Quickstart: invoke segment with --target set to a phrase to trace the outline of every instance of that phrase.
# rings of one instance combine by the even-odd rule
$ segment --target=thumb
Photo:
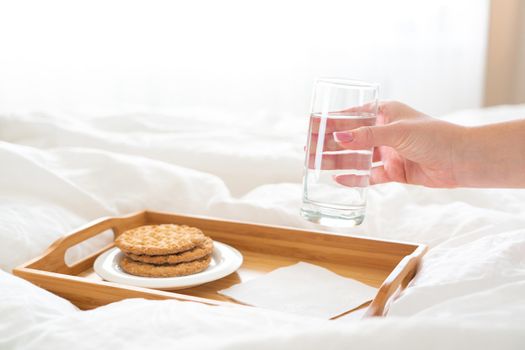
[[[367,149],[379,146],[388,146],[394,148],[401,143],[404,133],[402,133],[396,122],[391,124],[376,126],[366,126],[351,130],[338,132],[333,133],[334,138],[342,147],[350,149]]]

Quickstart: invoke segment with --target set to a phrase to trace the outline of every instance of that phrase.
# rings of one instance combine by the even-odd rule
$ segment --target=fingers
[[[378,104],[371,103],[360,106],[351,107],[341,111],[331,112],[328,113],[324,133],[330,133],[345,130],[350,130],[364,126],[371,126],[376,124],[376,120],[375,116],[377,115],[377,125],[389,124],[401,120],[421,118],[427,118],[424,114],[402,103],[395,101],[385,101]],[[321,122],[321,113],[314,113],[311,117],[311,134],[318,134]],[[351,116],[355,118],[348,118]]]
[[[373,152],[372,162],[379,162],[383,160],[381,150],[379,147],[374,147]]]
[[[345,169],[350,170],[369,170],[371,166],[371,159],[372,157],[370,153],[363,153],[341,154],[329,154],[323,153],[320,162],[320,170],[341,170]],[[310,154],[308,160],[307,165],[309,169],[313,169],[317,167],[315,154]]]
[[[375,124],[376,119],[375,115],[359,118],[349,118],[347,113],[341,112],[330,112],[328,114],[324,128],[322,131],[322,117],[318,114],[312,114],[310,121],[310,130],[311,134],[317,134],[322,133],[327,134],[331,134],[336,131],[349,130],[364,126],[370,126]],[[343,116],[348,116],[344,119]]]
[[[312,134],[310,138],[309,154],[316,154],[319,140],[320,138],[323,145],[322,152],[331,151],[340,151],[346,149],[334,140],[333,134]]]
[[[369,184],[369,175],[363,176],[351,174],[344,174],[342,175],[338,175],[334,176],[334,180],[338,183],[344,186],[351,187],[367,187]]]
[[[336,141],[332,135],[326,135],[323,144],[322,152],[334,152],[347,150],[341,144]],[[310,155],[315,155],[317,151],[317,146],[319,135],[312,135],[310,141],[310,145],[308,149],[306,145],[303,149],[306,153],[307,150]],[[376,146],[373,150],[373,155],[372,162],[378,162],[382,160],[380,148]]]
[[[406,130],[401,127],[399,123],[394,123],[392,124],[377,126],[371,126],[361,127],[353,130],[334,133],[334,139],[343,147],[347,149],[352,149],[356,150],[361,149],[368,149],[379,146],[387,146],[395,148],[404,140]]]
[[[345,148],[338,143],[334,138],[334,132],[339,131],[344,131],[354,129],[365,126],[372,126],[375,122],[375,118],[351,119],[335,119],[327,118],[324,129],[323,131],[321,127],[321,118],[316,116],[311,117],[310,136],[310,142],[309,153],[312,154],[316,152],[319,142],[323,142],[323,151],[335,151],[344,150]]]
[[[377,167],[373,167],[371,170],[369,182],[371,186],[372,185],[390,182],[392,181],[385,170],[384,166],[379,166]]]
[[[392,181],[388,176],[383,166],[378,167],[373,167],[371,170],[370,175],[362,175],[346,174],[338,175],[334,176],[334,180],[338,183],[345,186],[352,187],[366,187],[366,186],[390,182]]]
[[[324,146],[322,150],[323,157],[328,157],[334,159],[341,157],[350,157],[359,158],[363,157],[365,159],[369,157],[367,153],[356,156],[356,155],[342,153],[337,156],[329,154],[329,152],[338,152],[346,150],[341,145],[332,138],[324,142]],[[308,151],[311,161],[309,162],[310,168],[314,167],[312,161],[315,157],[317,150],[317,135],[311,137],[310,147],[307,151],[307,146],[304,146],[304,152]],[[383,158],[380,147],[374,147],[372,154],[372,162],[379,162],[383,160]]]

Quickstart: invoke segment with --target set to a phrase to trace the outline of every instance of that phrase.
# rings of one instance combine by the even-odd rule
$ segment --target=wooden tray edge
[[[20,267],[13,269],[13,274],[17,276],[25,279],[36,285],[62,297],[69,300],[82,309],[91,309],[93,304],[89,303],[89,307],[82,307],[82,298],[72,299],[70,298],[76,294],[75,290],[81,288],[83,293],[96,294],[103,294],[110,302],[114,302],[129,298],[141,298],[155,300],[161,300],[172,299],[180,301],[195,302],[215,306],[243,306],[236,304],[181,294],[171,291],[165,291],[126,285],[111,282],[91,280],[81,277],[27,268]],[[104,302],[98,306],[109,304]]]
[[[152,289],[135,287],[109,282],[88,280],[82,277],[73,276],[66,273],[52,272],[39,269],[45,260],[47,265],[51,260],[62,264],[65,252],[68,248],[108,229],[113,229],[116,235],[120,233],[114,228],[117,223],[131,224],[144,222],[150,213],[180,216],[182,215],[150,211],[143,211],[119,217],[105,217],[93,221],[57,240],[41,255],[13,269],[14,274],[54,293],[62,296],[59,289],[54,286],[58,281],[64,281],[64,287],[73,288],[75,284],[80,284],[86,287],[93,286],[94,292],[101,293],[104,289],[109,287],[113,291],[117,290],[126,294],[126,298],[173,299],[197,302],[212,305],[243,306],[235,304],[170,292],[166,292]],[[305,230],[289,227],[258,224],[252,224],[269,228],[282,228],[288,230],[349,237],[379,242],[387,242],[413,246],[414,251],[402,259],[381,285],[374,299],[370,304],[364,317],[383,316],[388,312],[389,306],[401,290],[405,289],[417,272],[423,256],[429,248],[425,245],[391,240],[384,240],[366,237],[349,235],[340,235],[323,231]],[[207,220],[217,220],[234,223],[251,224],[246,222],[227,220],[202,216],[185,215],[181,216]],[[79,263],[85,264],[94,257],[89,257]],[[118,297],[113,301],[122,300],[122,297]],[[72,271],[79,266],[71,266]]]
[[[370,304],[364,317],[371,317],[384,316],[388,311],[390,305],[400,292],[405,289],[418,272],[422,259],[428,249],[428,246],[421,244],[410,254],[404,257],[384,281],[380,287],[374,299]]]

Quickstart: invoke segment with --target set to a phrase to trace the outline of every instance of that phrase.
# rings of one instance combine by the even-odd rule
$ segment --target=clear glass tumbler
[[[359,127],[375,125],[378,107],[379,84],[351,80],[322,78],[316,81],[312,102],[306,152],[303,182],[303,203],[301,209],[301,215],[308,220],[326,226],[350,227],[361,224],[364,220],[366,201],[366,189],[369,184],[369,178],[372,162],[373,149],[352,150],[344,149],[337,144],[334,139],[334,132],[351,130]]]

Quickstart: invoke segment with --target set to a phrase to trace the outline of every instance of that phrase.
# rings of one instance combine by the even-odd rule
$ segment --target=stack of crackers
[[[127,273],[139,276],[154,277],[167,277],[182,276],[201,272],[209,266],[213,249],[213,241],[197,228],[184,225],[164,224],[162,225],[146,225],[126,231],[117,237],[115,244],[125,255],[120,262],[120,267]]]

